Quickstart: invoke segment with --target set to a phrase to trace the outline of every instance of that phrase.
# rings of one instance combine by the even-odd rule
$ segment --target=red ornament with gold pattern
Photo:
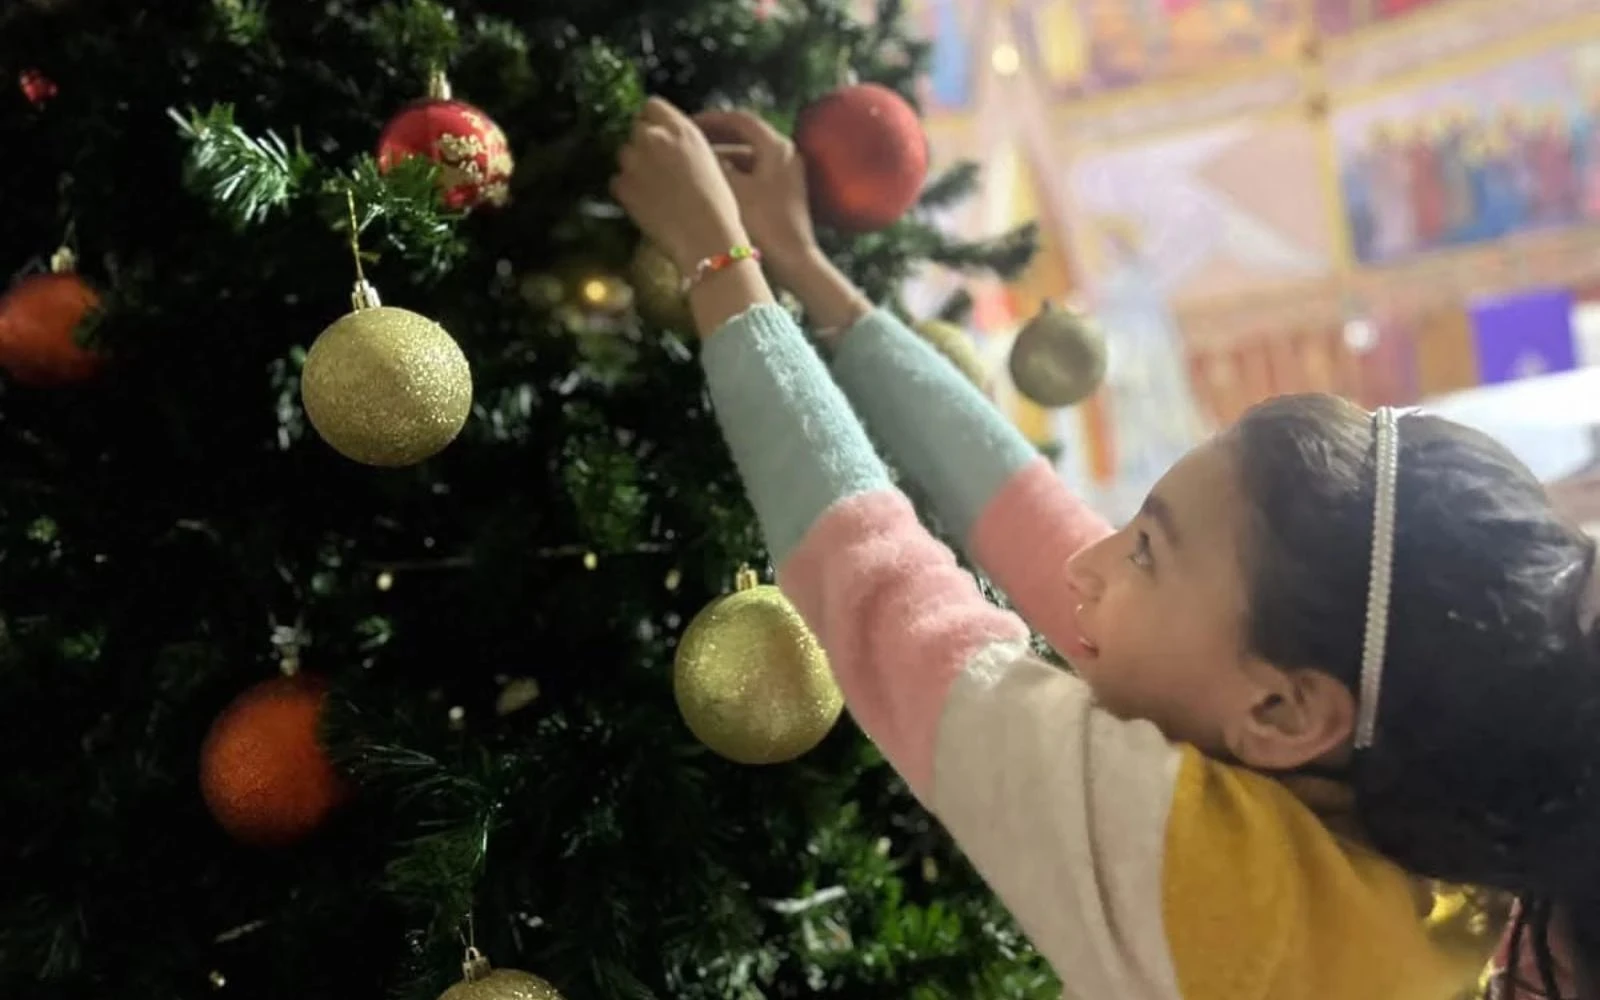
[[[82,331],[98,312],[102,301],[96,291],[75,273],[73,254],[64,248],[52,257],[50,273],[26,276],[0,298],[0,367],[19,383],[40,386],[60,385],[84,381],[101,371],[103,359],[81,343]]]
[[[484,111],[466,102],[452,99],[448,81],[442,73],[436,73],[430,78],[428,97],[406,107],[391,119],[380,135],[377,153],[379,168],[386,171],[396,163],[413,156],[426,156],[441,166],[439,182],[444,202],[451,209],[466,210],[485,204],[499,207],[508,200],[513,161],[504,132]]]

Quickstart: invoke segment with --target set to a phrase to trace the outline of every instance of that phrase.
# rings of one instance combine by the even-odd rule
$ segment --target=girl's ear
[[[1289,771],[1315,763],[1334,763],[1347,756],[1356,714],[1355,699],[1347,687],[1328,673],[1312,669],[1283,670],[1261,662],[1247,667],[1256,691],[1247,711],[1229,725],[1224,735],[1230,753],[1244,765],[1263,771]]]

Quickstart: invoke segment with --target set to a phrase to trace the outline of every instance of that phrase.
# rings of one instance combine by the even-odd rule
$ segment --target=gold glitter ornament
[[[492,969],[487,959],[475,948],[470,948],[463,964],[463,981],[449,987],[438,1000],[563,1000],[562,995],[548,982],[529,973],[510,969]]]
[[[354,310],[332,324],[313,343],[303,368],[301,394],[308,419],[321,437],[343,456],[370,466],[401,467],[421,462],[445,448],[463,428],[472,403],[472,380],[468,361],[458,345],[441,326],[420,314],[380,304],[375,289],[359,280],[353,298]]]
[[[687,296],[682,287],[683,278],[677,266],[660,248],[650,241],[641,241],[629,266],[628,279],[633,289],[633,303],[640,317],[651,325],[677,331],[692,332],[695,326]]]
[[[760,584],[757,575],[746,566],[738,574],[735,592],[713,601],[694,618],[680,640],[674,663],[674,693],[682,716],[692,733],[711,750],[736,763],[756,765],[788,762],[811,750],[827,736],[843,710],[843,698],[819,642],[778,587]]]
[[[1017,335],[1010,352],[1009,367],[1013,382],[1022,395],[1038,405],[1053,408],[1070,407],[1091,396],[1104,380],[1107,364],[1107,346],[1103,335],[1086,315],[1047,302]]]
[[[981,389],[985,389],[988,382],[988,373],[971,339],[960,326],[940,320],[926,320],[915,324],[914,331],[947,359],[969,380]]]

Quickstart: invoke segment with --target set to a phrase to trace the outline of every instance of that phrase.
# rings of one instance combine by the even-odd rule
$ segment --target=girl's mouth
[[[1073,652],[1080,656],[1092,658],[1098,656],[1100,647],[1082,631],[1082,621],[1084,605],[1079,603],[1074,609],[1073,633],[1070,637],[1073,643],[1077,647]]]

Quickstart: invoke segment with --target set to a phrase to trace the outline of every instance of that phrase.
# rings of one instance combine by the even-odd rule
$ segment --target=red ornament
[[[235,840],[254,846],[274,847],[290,845],[317,830],[344,798],[345,786],[319,741],[319,724],[327,687],[317,679],[298,675],[265,681],[247,690],[226,708],[214,722],[201,750],[200,781],[205,801],[216,820]]]
[[[75,273],[65,270],[56,273],[36,274],[23,279],[0,298],[0,365],[19,382],[31,385],[57,385],[82,381],[96,374],[102,366],[102,358],[79,344],[78,329],[101,306],[98,294]]]
[[[439,180],[445,204],[452,209],[469,209],[481,204],[502,205],[508,200],[513,161],[504,132],[486,113],[469,103],[451,99],[448,83],[439,75],[430,82],[429,97],[407,106],[391,119],[380,135],[377,154],[380,170],[387,170],[401,160],[418,155],[427,156],[442,167]]]
[[[807,106],[800,115],[794,141],[805,162],[813,212],[820,222],[846,232],[861,233],[883,229],[898,220],[916,203],[927,175],[929,151],[921,123],[913,107],[895,92],[876,83],[846,86]]]
[[[41,107],[58,93],[58,86],[41,72],[35,69],[26,69],[21,72],[19,81],[23,95],[36,108]]]

